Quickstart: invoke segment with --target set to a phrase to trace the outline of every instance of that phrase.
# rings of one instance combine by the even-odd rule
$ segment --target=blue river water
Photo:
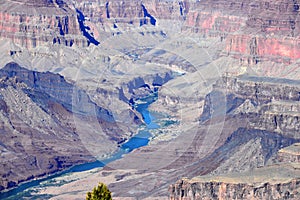
[[[79,172],[85,171],[93,169],[102,167],[111,162],[118,159],[122,158],[123,155],[128,153],[140,147],[147,145],[151,136],[152,136],[149,131],[151,129],[155,129],[159,128],[159,124],[155,123],[155,118],[151,114],[148,109],[149,105],[154,102],[157,98],[157,92],[156,92],[146,98],[140,99],[140,103],[134,105],[135,109],[141,114],[146,125],[146,128],[138,132],[135,136],[131,138],[119,148],[119,150],[109,158],[104,160],[87,163],[75,166],[62,172],[52,175],[40,179],[27,182],[22,184],[16,188],[0,194],[0,199],[2,200],[7,199],[5,200],[26,199],[36,199],[31,197],[31,192],[27,190],[36,186],[45,181],[53,179],[64,175],[68,173]],[[37,199],[43,198],[40,195]]]

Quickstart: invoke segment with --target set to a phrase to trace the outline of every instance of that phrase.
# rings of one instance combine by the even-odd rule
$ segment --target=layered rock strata
[[[69,46],[76,44],[79,46],[87,46],[88,44],[86,38],[82,36],[79,25],[76,12],[68,7],[67,5],[61,1],[21,1],[9,1],[5,0],[0,2],[0,37],[9,39],[20,46],[31,48],[46,44],[61,44]]]
[[[299,180],[300,173],[299,164],[284,164],[282,165],[275,165],[263,168],[260,168],[249,172],[216,176],[208,176],[197,177],[190,180],[188,179],[183,179],[179,181],[169,189],[171,193],[170,198],[172,200],[181,200],[220,199],[224,200],[231,199],[252,199],[256,200],[265,199],[298,199],[300,196],[299,190],[300,184],[300,178]]]
[[[0,145],[1,159],[0,164],[1,168],[0,173],[1,178],[0,185],[1,190],[13,187],[27,180],[57,172],[75,165],[95,160],[94,156],[104,157],[117,149],[117,143],[124,140],[122,132],[117,126],[113,117],[109,111],[98,106],[90,100],[86,93],[71,84],[66,82],[62,76],[50,73],[41,73],[25,69],[14,63],[10,63],[0,70],[0,124],[1,134]]]
[[[200,33],[205,36],[212,37],[217,37],[226,42],[226,47],[225,52],[230,55],[240,60],[241,64],[256,64],[267,60],[280,63],[291,63],[300,58],[299,47],[299,22],[298,18],[299,12],[299,2],[295,1],[244,1],[238,2],[212,1],[208,0],[197,2],[191,5],[187,17],[185,29]]]
[[[142,3],[138,1],[124,1],[120,2],[102,1],[94,1],[87,3],[83,1],[77,1],[77,5],[93,23],[97,24],[104,29],[98,29],[98,30],[121,33],[130,29],[134,29],[145,24],[156,26],[158,30],[168,30],[168,23],[170,20],[178,26],[172,27],[172,31],[186,33],[191,32],[204,37],[210,37],[217,38],[226,43],[226,47],[223,51],[228,54],[237,59],[243,64],[255,64],[266,61],[270,61],[278,63],[291,63],[300,58],[299,45],[299,22],[298,18],[299,2],[295,1],[249,1],[245,0],[241,2],[215,1],[206,0],[204,1],[180,1],[176,2],[164,1],[146,1]],[[151,23],[151,19],[144,12],[143,7],[155,19],[157,23]],[[172,32],[167,33],[172,34]]]
[[[281,162],[299,163],[300,161],[300,144],[298,143],[296,143],[292,145],[285,148],[279,150],[278,152],[277,159]]]
[[[202,115],[202,120],[210,118],[215,112],[215,115],[240,115],[246,117],[249,123],[246,125],[250,128],[272,131],[284,134],[294,138],[299,138],[298,131],[300,127],[299,118],[299,100],[300,82],[292,80],[260,77],[241,76],[239,77],[224,77],[214,85],[214,90],[206,98],[206,103],[204,106],[204,111]],[[225,97],[226,107],[222,114],[218,109],[224,105],[211,104],[211,100],[219,97]],[[215,107],[215,111],[210,110],[213,105]]]
[[[34,5],[31,1],[1,1],[0,19],[1,37],[10,39],[19,45],[31,48],[43,44],[49,44],[58,43],[69,46],[76,44],[80,46],[86,46],[91,43],[98,44],[99,41],[131,31],[135,31],[144,34],[148,33],[152,34],[157,33],[162,34],[166,37],[176,34],[193,35],[189,33],[195,33],[197,37],[208,38],[216,38],[226,45],[221,50],[224,56],[229,55],[239,61],[241,65],[254,65],[268,61],[275,63],[291,64],[300,58],[299,45],[299,2],[283,0],[279,1],[254,1],[231,2],[219,0],[213,2],[209,0],[201,1],[143,1],[94,1],[82,1],[40,1]],[[145,30],[139,27],[146,26]]]
[[[299,127],[297,120],[299,116],[298,106],[299,100],[299,82],[294,80],[259,77],[253,77],[244,75],[239,77],[223,77],[214,85],[214,89],[206,98],[202,115],[200,119],[203,123],[222,118],[226,121],[232,118],[246,119],[244,126],[248,129],[240,128],[231,135],[221,148],[218,149],[208,157],[207,161],[198,163],[198,167],[203,168],[205,163],[220,159],[219,163],[212,171],[208,170],[200,176],[190,179],[182,179],[170,187],[170,199],[257,199],[299,199],[299,185],[298,146],[299,135],[298,133]],[[230,151],[230,142],[234,143],[235,150]],[[259,131],[264,136],[260,138],[255,136]],[[247,142],[241,142],[249,136],[253,137]],[[272,141],[266,138],[268,134]],[[288,138],[280,140],[281,137],[288,137]],[[230,153],[225,156],[224,152]],[[224,101],[220,102],[220,99],[224,99]],[[268,147],[265,146],[267,141]]]

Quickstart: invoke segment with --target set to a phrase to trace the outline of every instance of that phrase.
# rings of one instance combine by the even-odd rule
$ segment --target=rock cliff
[[[46,44],[53,44],[57,43],[69,46],[76,44],[79,46],[87,46],[88,44],[87,40],[82,36],[79,25],[76,12],[69,8],[66,4],[61,1],[30,1],[32,0],[22,1],[17,0],[9,1],[5,0],[0,2],[0,37],[9,39],[14,42],[14,43],[24,47],[31,48]]]
[[[222,77],[214,86],[212,92],[207,95],[205,100],[203,112],[200,119],[202,124],[208,123],[212,120],[236,118],[237,122],[241,119],[247,120],[242,129],[241,127],[231,135],[223,145],[209,156],[205,158],[196,165],[201,169],[198,172],[200,176],[190,179],[182,179],[170,187],[170,199],[254,199],[299,199],[299,157],[299,147],[298,143],[299,139],[298,105],[299,101],[299,82],[294,80],[269,78],[263,77],[255,77],[243,75],[238,77]],[[224,103],[220,102],[220,98],[225,98]],[[207,163],[210,163],[209,167],[207,167]]]
[[[298,18],[299,2],[283,0],[279,1],[249,1],[245,0],[240,2],[216,1],[205,0],[203,1],[155,1],[149,0],[142,3],[138,1],[124,1],[120,2],[112,1],[92,1],[87,3],[83,1],[77,1],[77,5],[86,15],[92,22],[103,28],[98,30],[109,32],[117,32],[121,33],[130,29],[134,29],[145,24],[157,26],[157,30],[166,30],[171,36],[178,31],[187,34],[188,32],[195,33],[199,36],[216,38],[226,43],[226,48],[222,50],[226,53],[237,59],[243,64],[256,64],[259,62],[270,61],[278,63],[291,63],[300,58],[299,47],[299,22]],[[177,28],[172,26],[170,32],[167,31],[170,22],[177,24]],[[147,14],[145,12],[146,8]]]
[[[0,144],[3,157],[3,188],[11,187],[24,180],[56,171],[75,164],[91,160],[90,154],[103,156],[114,151],[117,143],[126,140],[140,121],[130,103],[160,87],[160,96],[152,110],[166,113],[180,123],[156,132],[152,145],[135,151],[110,166],[115,169],[122,168],[139,169],[144,166],[148,176],[138,170],[129,175],[120,176],[110,186],[116,194],[140,198],[167,195],[166,188],[180,177],[204,175],[209,173],[213,177],[225,173],[243,172],[281,161],[298,161],[298,154],[289,149],[278,150],[299,141],[299,81],[280,79],[259,78],[250,76],[224,77],[211,88],[211,83],[227,71],[239,74],[244,71],[271,76],[298,79],[300,75],[299,64],[299,1],[278,0],[243,1],[205,0],[197,1],[143,0],[106,1],[102,0],[54,0],[3,0],[0,4],[0,24],[1,64],[13,60],[23,64],[30,70],[57,72],[75,82],[77,86],[66,82],[64,78],[49,72],[41,73],[23,69],[10,64],[1,71],[1,128],[7,135],[6,141]],[[279,192],[278,199],[292,188],[288,185],[282,190],[274,189],[274,184],[263,181],[266,194],[273,194],[275,190]],[[245,187],[248,194],[257,187],[243,182],[239,187],[234,183],[232,187],[235,194],[228,194],[230,198],[238,194],[237,190]],[[111,113],[105,107],[114,111],[120,121],[125,121],[122,130],[131,130],[123,135],[114,120]],[[207,197],[213,199],[218,192],[217,185],[228,183],[224,180],[213,185]],[[190,192],[173,192],[176,197],[182,194],[189,198]],[[79,154],[70,157],[68,149]],[[101,137],[93,137],[101,129]],[[20,163],[27,163],[23,172]],[[26,170],[30,172],[29,177],[24,176]],[[76,86],[84,87],[88,94]],[[208,192],[201,190],[200,195]],[[95,142],[101,144],[95,148]],[[52,150],[60,153],[51,154]],[[37,156],[42,151],[42,157]]]
[[[262,199],[291,199],[295,200],[300,198],[299,189],[300,185],[299,176],[299,164],[284,164],[282,165],[275,165],[263,168],[259,168],[251,172],[244,173],[221,175],[216,177],[210,176],[204,176],[191,179],[192,180],[184,179],[179,181],[169,189],[171,193],[170,200],[183,200],[218,199],[222,200],[233,199],[253,199],[257,200]]]
[[[66,82],[62,76],[50,73],[41,73],[25,69],[14,63],[10,63],[0,70],[0,82],[1,87],[0,94],[0,124],[1,134],[0,145],[1,159],[0,164],[1,168],[0,173],[1,178],[0,185],[0,190],[13,187],[27,180],[57,172],[78,164],[95,160],[94,155],[103,156],[112,152],[117,149],[117,143],[123,140],[122,131],[116,125],[114,118],[109,111],[98,106],[90,100],[87,94],[73,85]],[[89,146],[98,147],[99,152],[94,151]],[[99,139],[93,138],[96,133]]]
[[[162,33],[166,36],[171,36],[178,33],[183,34],[195,33],[197,37],[208,38],[216,38],[226,45],[221,49],[224,55],[229,55],[239,61],[241,65],[254,65],[268,61],[279,63],[291,64],[300,58],[299,45],[300,23],[298,19],[299,11],[299,2],[286,0],[274,1],[267,0],[261,1],[252,1],[244,0],[240,2],[218,0],[214,1],[209,0],[199,1],[162,1],[150,0],[141,2],[136,0],[114,1],[99,1],[94,0],[87,2],[82,0],[72,1],[39,1],[34,4],[30,1],[14,1],[1,1],[0,19],[1,37],[10,39],[17,44],[30,48],[47,43],[59,43],[70,46],[74,44],[85,47],[91,43],[100,44],[97,42],[132,30],[139,32]],[[145,25],[149,30],[139,29]]]
[[[204,106],[204,111],[201,118],[204,120],[213,116],[224,115],[240,115],[246,118],[249,122],[247,126],[250,128],[272,131],[287,135],[294,138],[299,138],[298,130],[300,125],[298,120],[299,116],[299,97],[300,85],[299,81],[285,79],[258,77],[243,76],[239,77],[224,77],[214,85],[214,90],[206,98],[206,103]],[[217,111],[224,105],[219,105],[215,103],[211,104],[211,100],[219,97],[225,96],[226,107],[223,112]],[[214,110],[210,109],[214,106]]]

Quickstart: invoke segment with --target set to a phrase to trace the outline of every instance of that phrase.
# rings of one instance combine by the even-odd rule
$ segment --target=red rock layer
[[[80,32],[76,13],[67,7],[63,8],[59,7],[59,5],[46,1],[38,1],[37,4],[33,4],[33,1],[9,1],[5,0],[0,3],[0,37],[7,38],[20,45],[29,48],[35,47],[45,43],[61,43],[65,45],[70,46],[75,43],[79,45],[85,45],[86,41],[81,36],[81,32]]]
[[[157,20],[158,29],[166,27],[160,27],[162,21],[167,20],[172,20],[176,23],[180,22],[182,25],[182,30],[186,33],[192,32],[197,33],[202,37],[215,37],[219,38],[226,43],[225,53],[240,60],[243,64],[254,64],[268,60],[281,63],[291,63],[300,58],[300,26],[299,15],[300,9],[299,0],[283,0],[275,1],[269,0],[257,1],[243,0],[238,2],[234,1],[216,0],[203,0],[194,2],[190,1],[147,0],[142,2],[137,0],[109,1],[99,0],[93,0],[87,1],[81,0],[77,0],[75,4],[77,8],[83,12],[92,30],[95,30],[95,35],[96,39],[101,37],[98,28],[103,27],[104,32],[110,32],[120,26],[124,27],[120,30],[128,30],[125,28],[135,28],[146,22],[148,25],[150,20],[149,17],[145,17],[143,6],[147,9],[148,13]],[[0,36],[11,39],[17,43],[27,47],[33,47],[41,44],[45,42],[57,42],[69,45],[76,43],[82,45],[86,45],[81,35],[78,25],[76,12],[68,8],[66,4],[48,0],[42,0],[36,1],[28,0],[24,2],[19,0],[10,1],[5,0],[0,3]]]
[[[283,38],[275,37],[269,37],[267,38],[263,36],[244,35],[238,34],[240,35],[231,35],[227,37],[226,44],[226,52],[232,55],[237,58],[240,58],[242,62],[251,63],[255,63],[266,60],[270,60],[276,62],[285,63],[289,63],[300,58],[300,38],[290,37]]]
[[[246,0],[238,2],[224,1],[220,0],[216,1],[207,0],[198,2],[192,5],[193,10],[188,13],[185,29],[200,33],[205,36],[214,37],[226,38],[226,52],[234,57],[239,59],[244,63],[251,64],[255,64],[262,61],[267,60],[278,62],[290,63],[300,58],[300,43],[299,32],[300,23],[298,19],[299,13],[299,2],[295,0],[291,1],[284,0],[278,1],[248,1]]]
[[[239,2],[219,0],[215,1],[209,0],[204,0],[195,2],[185,1],[166,1],[150,0],[141,2],[139,1],[94,1],[87,3],[78,0],[80,9],[90,17],[93,22],[97,23],[108,24],[112,27],[114,23],[127,23],[135,26],[139,26],[139,21],[144,18],[141,3],[145,6],[150,14],[154,16],[158,21],[167,20],[183,21],[182,31],[197,33],[203,37],[218,37],[221,41],[225,40],[226,44],[225,52],[247,64],[255,64],[267,60],[277,62],[290,63],[300,58],[300,41],[299,37],[300,33],[300,23],[298,19],[300,9],[298,0],[290,1],[286,0],[274,1],[267,0],[261,1],[254,1],[244,0]]]

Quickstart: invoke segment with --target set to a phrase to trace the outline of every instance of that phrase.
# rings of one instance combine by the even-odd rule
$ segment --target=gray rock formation
[[[299,81],[285,79],[242,76],[240,77],[224,77],[214,85],[214,91],[207,96],[201,120],[207,120],[213,115],[240,115],[248,120],[248,127],[250,128],[273,131],[287,135],[294,138],[299,138],[298,131],[300,127],[299,117],[299,93],[300,89],[299,85]],[[218,109],[225,107],[215,101],[212,105],[210,99],[221,97],[226,96],[225,102],[226,104],[225,111],[221,113]]]
[[[205,124],[212,120],[220,118],[221,115],[227,120],[231,118],[246,120],[245,128],[240,128],[232,134],[222,146],[198,164],[199,168],[207,169],[197,173],[202,176],[191,179],[182,179],[170,187],[170,199],[265,199],[298,199],[299,181],[298,153],[299,129],[297,120],[299,116],[298,108],[299,96],[299,82],[291,80],[257,77],[242,76],[240,77],[223,77],[215,84],[212,92],[206,96],[206,101],[200,121]],[[225,98],[223,106],[217,99]],[[211,172],[212,166],[216,167]],[[206,165],[210,163],[209,167]]]
[[[285,152],[277,157],[276,151],[299,140],[299,81],[250,77],[224,78],[211,88],[213,82],[227,70],[236,76],[246,71],[253,74],[300,79],[299,62],[299,2],[283,0],[244,1],[203,0],[199,1],[139,0],[108,1],[100,0],[37,0],[1,0],[0,5],[0,62],[5,64],[13,60],[27,67],[44,73],[39,73],[18,68],[13,63],[0,72],[3,76],[0,102],[2,130],[8,133],[1,144],[3,159],[3,187],[12,187],[20,181],[56,171],[91,159],[90,154],[102,156],[113,152],[117,144],[131,136],[141,122],[141,118],[132,107],[132,102],[150,93],[161,86],[159,99],[153,107],[156,112],[165,112],[179,123],[171,127],[158,131],[152,145],[133,152],[125,158],[112,164],[112,168],[124,168],[126,175],[116,175],[117,180],[109,185],[116,195],[142,198],[167,195],[167,186],[183,176],[191,177],[210,173],[217,174],[249,170],[282,160],[298,160],[297,156]],[[15,164],[26,163],[26,170],[14,172],[10,170],[17,168]],[[111,113],[118,115],[118,122],[126,121],[119,129]],[[57,73],[76,83],[76,87],[68,83],[60,76],[45,71]],[[69,150],[78,153],[71,158],[63,157],[70,154]],[[144,169],[128,173],[127,165],[134,169]],[[51,169],[44,171],[49,160]],[[26,171],[30,172],[29,177],[22,177]],[[57,160],[52,150],[59,152]],[[37,152],[43,152],[40,158]],[[13,158],[17,162],[8,162]]]
[[[245,173],[222,175],[217,177],[205,176],[195,178],[191,180],[184,179],[179,181],[174,185],[169,188],[171,193],[170,198],[172,200],[184,200],[217,199],[227,200],[232,199],[253,199],[257,200],[262,199],[292,199],[294,200],[299,199],[300,195],[298,190],[300,186],[299,183],[299,165],[289,164],[291,165],[276,165],[257,169],[251,172]]]
[[[98,148],[101,149],[99,156],[111,153],[117,148],[117,143],[123,140],[122,130],[119,129],[109,111],[98,106],[90,100],[89,96],[84,91],[80,90],[75,86],[66,82],[62,76],[50,73],[41,73],[21,68],[17,63],[8,63],[0,72],[1,81],[0,100],[1,104],[0,113],[1,134],[0,145],[1,159],[0,164],[1,168],[0,173],[1,178],[0,185],[1,190],[13,187],[25,181],[57,172],[78,164],[94,161],[94,152],[89,149],[89,145],[97,145],[98,139],[90,138],[97,127],[96,124],[102,128],[97,130],[100,142]]]

